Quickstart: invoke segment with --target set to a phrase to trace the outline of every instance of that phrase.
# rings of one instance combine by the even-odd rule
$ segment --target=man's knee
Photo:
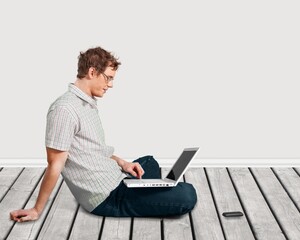
[[[150,163],[153,167],[158,168],[159,168],[159,164],[158,163],[153,156],[148,156],[148,160],[147,160],[149,165]]]
[[[183,196],[184,204],[187,209],[187,211],[191,211],[193,209],[197,202],[197,194],[195,189],[192,184],[186,183],[178,183],[182,185],[183,191]]]
[[[139,158],[134,161],[135,162],[139,162],[142,166],[145,165],[150,165],[154,167],[159,168],[159,164],[158,163],[154,158],[153,156],[149,155],[145,156]]]

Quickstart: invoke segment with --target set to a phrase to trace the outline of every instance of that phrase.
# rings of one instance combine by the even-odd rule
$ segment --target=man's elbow
[[[68,152],[64,151],[60,151],[55,149],[47,148],[47,156],[48,168],[52,170],[53,171],[58,172],[60,173],[63,169],[68,156]]]

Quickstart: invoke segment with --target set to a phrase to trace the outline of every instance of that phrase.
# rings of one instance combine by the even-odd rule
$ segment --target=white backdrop
[[[100,46],[115,53],[122,63],[114,82],[114,88],[108,91],[103,99],[98,100],[99,111],[105,130],[107,144],[115,146],[116,154],[125,158],[133,158],[146,154],[151,154],[158,158],[172,158],[177,156],[183,147],[201,146],[202,150],[197,157],[204,158],[300,158],[300,117],[299,110],[300,96],[299,92],[300,36],[299,32],[300,18],[300,4],[296,1],[196,1],[162,0],[140,1],[136,0],[122,1],[46,1],[19,1],[0,1],[0,27],[1,31],[0,58],[1,68],[0,123],[0,158],[45,158],[44,140],[47,110],[50,104],[67,90],[68,83],[75,81],[77,68],[77,57],[79,52],[91,47]]]

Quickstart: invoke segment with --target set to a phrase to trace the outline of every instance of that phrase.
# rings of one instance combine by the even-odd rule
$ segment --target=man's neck
[[[91,97],[92,97],[92,95],[87,82],[88,80],[87,81],[84,77],[83,79],[77,79],[74,83],[74,85],[84,92],[85,93]]]

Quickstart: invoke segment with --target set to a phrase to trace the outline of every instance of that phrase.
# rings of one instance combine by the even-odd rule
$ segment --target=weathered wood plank
[[[195,207],[191,213],[193,221],[195,236],[196,239],[215,240],[220,240],[224,239],[224,235],[223,235],[218,216],[213,200],[207,180],[205,173],[203,168],[191,168],[186,172],[185,177],[186,181],[193,184],[197,192],[198,201]]]
[[[300,208],[300,176],[291,168],[273,168],[274,171],[277,176],[280,180],[286,190],[291,198],[294,202],[298,209],[299,212]]]
[[[53,239],[60,240],[64,240],[68,237],[76,211],[78,206],[77,202],[71,193],[65,182],[63,182],[59,192],[52,206],[45,222],[38,237],[39,240],[48,240],[46,239],[53,240]]]
[[[274,174],[271,169],[267,168],[250,168],[257,181],[260,187],[272,210],[278,221],[286,236],[291,240],[296,239],[294,240],[299,240],[300,236],[300,215],[297,209],[293,203],[290,199],[285,191]]]
[[[132,239],[135,240],[157,240],[161,239],[161,220],[156,218],[134,218],[132,235]]]
[[[33,189],[35,188],[43,173],[45,169],[39,168],[25,168],[24,170],[17,180],[10,189],[7,193],[5,197],[0,204],[0,239],[5,239],[11,229],[15,223],[14,221],[10,220],[10,213],[11,211],[23,208],[32,193]]]
[[[294,169],[297,173],[300,177],[300,168],[294,168]]]
[[[268,206],[263,197],[259,189],[248,168],[229,168],[229,171],[236,188],[239,195],[244,208],[253,230],[256,238],[261,240],[268,239],[277,240],[286,239],[281,230]]]
[[[163,219],[164,231],[164,239],[169,240],[180,240],[184,239],[187,240],[191,240],[193,239],[191,225],[190,221],[189,214],[185,214],[185,215],[175,218],[165,218]],[[162,168],[162,176],[163,178],[167,175],[170,170],[171,169],[166,168]],[[179,180],[182,182],[183,180],[184,179]]]
[[[86,211],[81,207],[80,207],[77,214],[72,230],[69,240],[80,240],[84,239],[91,240],[98,240],[100,234],[103,217],[94,215]]]
[[[234,211],[239,211],[243,212],[243,210],[240,203],[228,174],[226,168],[207,168],[207,172],[209,180],[212,190],[213,196],[215,200],[218,211],[219,217],[221,220],[225,235],[227,239],[236,239],[238,240],[243,239],[247,240],[254,239],[251,229],[249,225],[245,216],[241,217],[231,218],[227,218],[221,215],[223,212]]]
[[[1,172],[0,173],[0,202],[9,189],[18,177],[23,169],[24,168],[3,168]]]
[[[34,221],[27,222],[21,223],[16,223],[13,228],[8,237],[7,240],[13,240],[17,239],[22,240],[22,239],[31,240],[35,240],[46,218],[51,205],[57,193],[58,192],[62,182],[62,178],[61,175],[54,189],[51,194],[41,215],[38,220]],[[40,188],[42,182],[42,178],[37,186],[25,207],[23,208],[32,208],[35,204]]]
[[[107,239],[120,240],[128,240],[130,236],[131,218],[121,218],[105,217],[105,219],[103,231],[101,237],[101,239],[105,240]]]

